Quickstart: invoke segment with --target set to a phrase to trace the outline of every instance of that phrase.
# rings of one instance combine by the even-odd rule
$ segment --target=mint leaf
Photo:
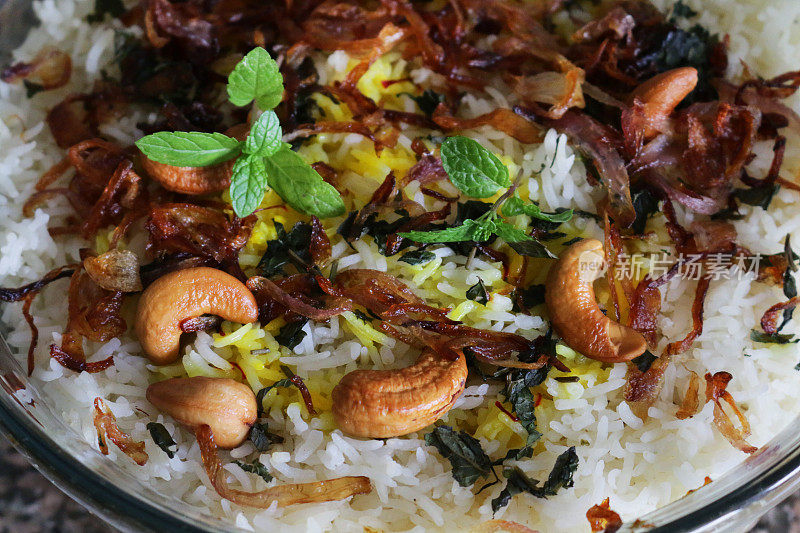
[[[502,220],[495,222],[494,232],[501,238],[508,243],[525,241],[533,239],[527,233]]]
[[[283,78],[276,63],[265,49],[260,46],[250,51],[236,66],[228,78],[227,92],[231,103],[241,107],[249,105],[254,99],[262,110],[271,110],[281,102],[283,94]]]
[[[267,177],[263,158],[255,156],[242,156],[233,165],[230,190],[231,203],[237,216],[244,217],[252,213],[260,204],[267,186]]]
[[[324,181],[318,173],[296,153],[290,149],[283,147],[265,162],[269,185],[294,209],[305,214],[326,218],[340,215],[345,212],[345,206],[340,194],[334,187]]]
[[[253,125],[243,147],[243,151],[248,154],[256,156],[268,157],[272,155],[282,148],[282,130],[279,119],[275,112],[270,110],[263,113]]]
[[[524,231],[516,228],[507,222],[500,220],[495,223],[494,233],[509,244],[518,254],[526,256],[542,258],[556,258],[549,250],[536,240],[531,237]]]
[[[490,238],[494,226],[494,222],[490,220],[484,220],[478,221],[467,219],[462,225],[440,230],[428,231],[415,231],[399,233],[400,236],[421,243],[440,243],[453,242],[474,241],[483,242]]]
[[[461,136],[455,136],[445,139],[441,146],[441,157],[444,168],[453,184],[466,195],[478,198],[486,198],[492,196],[502,187],[510,186],[510,181],[507,167],[491,152],[472,139]]]
[[[501,210],[504,216],[509,217],[524,214],[537,219],[551,222],[560,223],[566,222],[572,218],[573,214],[573,210],[567,210],[556,213],[548,213],[541,211],[538,205],[531,203],[526,203],[517,196],[514,196],[505,201]]]
[[[169,165],[181,167],[204,167],[218,164],[236,157],[240,152],[242,143],[237,140],[218,133],[188,132],[160,132],[142,137],[135,143],[145,156],[154,161]]]

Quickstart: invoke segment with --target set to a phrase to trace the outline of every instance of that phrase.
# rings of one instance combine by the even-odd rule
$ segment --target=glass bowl
[[[92,448],[81,436],[63,423],[35,383],[30,382],[21,366],[4,341],[0,324],[0,424],[0,432],[46,477],[67,494],[122,531],[224,532],[237,531],[236,527],[213,516],[203,513],[171,496],[156,492]],[[800,420],[799,418],[747,460],[710,484],[672,503],[624,525],[620,532],[677,532],[748,531],[761,516],[800,488]],[[10,51],[17,47],[36,21],[31,10],[32,0],[0,0],[0,65],[8,61]]]

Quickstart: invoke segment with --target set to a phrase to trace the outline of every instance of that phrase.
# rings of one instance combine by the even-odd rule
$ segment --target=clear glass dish
[[[64,424],[41,391],[31,382],[3,339],[0,323],[0,422],[0,432],[45,476],[66,493],[111,524],[123,531],[190,531],[225,532],[238,530],[235,526],[197,510],[170,496],[156,492],[92,448],[73,430]],[[800,488],[800,417],[746,461],[712,483],[681,499],[624,525],[620,532],[708,532],[715,531],[738,532],[750,529],[762,515]],[[0,64],[6,63],[10,52],[18,45],[36,21],[31,12],[32,0],[0,0]],[[14,393],[25,388],[24,399]]]

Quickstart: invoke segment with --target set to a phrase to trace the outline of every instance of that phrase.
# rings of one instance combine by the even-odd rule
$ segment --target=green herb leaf
[[[422,112],[427,116],[431,116],[439,104],[445,101],[445,96],[430,89],[426,89],[420,96],[409,95],[417,104]],[[409,93],[400,93],[404,95]]]
[[[231,159],[239,155],[242,143],[237,140],[218,133],[188,132],[160,132],[142,137],[135,143],[145,156],[154,161],[169,165],[183,167],[203,167],[215,165]]]
[[[308,318],[302,316],[302,319],[297,321],[288,323],[281,327],[278,334],[275,336],[275,340],[281,345],[293,350],[308,334],[302,329],[308,321]]]
[[[266,451],[274,444],[278,444],[284,442],[283,437],[270,432],[266,423],[255,423],[251,429],[249,435],[249,439],[257,450],[262,452]]]
[[[524,214],[533,218],[550,222],[559,223],[566,222],[572,218],[573,214],[572,209],[554,213],[548,213],[544,212],[534,203],[526,203],[517,196],[512,196],[505,201],[501,210],[502,214],[508,217]]]
[[[369,324],[370,323],[375,319],[358,309],[355,309],[353,312],[356,317],[362,321]]]
[[[345,206],[340,194],[334,187],[324,181],[321,176],[296,153],[290,149],[283,147],[265,162],[269,185],[293,208],[305,214],[326,218],[340,215],[345,212]]]
[[[679,18],[691,18],[695,17],[698,13],[690,7],[683,2],[683,0],[679,0],[672,6],[672,13],[670,19],[672,22],[676,22]]]
[[[510,371],[506,377],[506,385],[503,391],[504,398],[512,404],[512,411],[528,434],[525,446],[521,449],[508,451],[507,458],[521,459],[525,457],[531,457],[533,452],[533,446],[542,434],[538,431],[535,411],[535,399],[530,389],[542,383],[549,373],[550,365],[545,365],[538,369],[528,370],[520,369]]]
[[[489,302],[489,297],[487,289],[484,283],[481,278],[478,278],[478,282],[466,291],[466,297],[468,300],[472,300],[485,306]]]
[[[478,198],[485,198],[493,196],[501,187],[506,187],[510,185],[508,169],[494,154],[482,146],[477,141],[461,136],[455,136],[445,139],[441,146],[441,157],[444,168],[453,184],[466,195]]]
[[[24,79],[23,82],[26,92],[26,97],[30,98],[44,90],[44,86],[40,84]]]
[[[156,445],[157,445],[167,454],[170,459],[173,458],[177,450],[171,450],[171,446],[177,446],[175,442],[167,430],[162,424],[155,422],[149,422],[146,426],[150,433],[151,437]]]
[[[520,295],[522,299],[522,304],[526,309],[530,309],[545,302],[545,284],[535,284],[521,290]]]
[[[516,228],[507,222],[500,220],[495,225],[494,233],[508,243],[518,254],[531,257],[544,258],[555,258],[555,256],[543,245],[523,231]]]
[[[256,460],[249,464],[240,461],[236,460],[233,462],[243,470],[247,472],[256,474],[262,478],[268,484],[273,478],[269,472],[266,466],[261,463],[260,461]]]
[[[733,192],[733,196],[738,199],[741,203],[753,206],[760,207],[766,211],[771,203],[772,199],[779,189],[780,185],[772,185],[774,186],[757,187],[746,189],[735,189]]]
[[[413,241],[423,243],[438,243],[472,241],[481,242],[488,240],[491,236],[495,225],[493,221],[486,219],[477,221],[468,219],[460,226],[431,231],[413,231],[398,234],[402,237],[407,238]]]
[[[283,95],[283,78],[276,63],[265,49],[260,46],[250,51],[236,66],[228,78],[227,92],[231,103],[239,107],[248,106],[254,99],[262,110],[271,110],[281,102]]]
[[[398,260],[409,264],[414,265],[424,264],[429,262],[436,258],[436,254],[432,252],[424,250],[415,250],[408,252],[404,253]]]
[[[771,344],[787,344],[800,342],[800,339],[795,339],[793,335],[775,333],[777,334],[768,334],[764,332],[755,330],[751,330],[750,339],[756,342]]]
[[[271,156],[283,147],[282,138],[282,130],[278,116],[271,110],[264,112],[252,126],[250,132],[245,141],[243,151],[247,154],[255,156],[267,157]]]
[[[86,21],[90,23],[102,22],[107,14],[113,17],[118,17],[125,13],[126,10],[122,0],[95,0],[93,12],[86,17]]]
[[[292,263],[300,270],[306,264],[310,264],[312,260],[310,252],[310,245],[312,230],[311,225],[303,222],[296,223],[290,232],[286,232],[282,224],[273,221],[276,233],[276,239],[267,242],[266,250],[255,269],[264,277],[271,277],[281,274],[286,274],[285,265]],[[297,264],[297,258],[301,260],[301,264]]]
[[[530,478],[517,467],[503,469],[503,474],[508,480],[507,485],[496,498],[492,500],[492,508],[494,512],[506,506],[514,495],[526,492],[538,498],[545,498],[556,494],[562,488],[572,487],[574,483],[573,476],[578,464],[578,458],[574,447],[570,447],[556,459],[554,466],[543,486],[539,486],[539,481]]]
[[[653,214],[658,212],[659,200],[646,188],[636,192],[632,196],[632,202],[636,216],[632,226],[633,231],[638,235],[644,234],[648,218]]]
[[[643,373],[648,371],[652,365],[652,363],[659,358],[653,354],[647,349],[643,354],[633,359],[632,361],[637,367],[639,371]]]
[[[450,427],[442,425],[436,427],[424,437],[427,445],[436,447],[440,454],[451,462],[453,478],[463,487],[469,486],[482,477],[487,477],[492,471],[492,462],[482,448],[479,441],[463,431],[456,432]]]
[[[243,156],[235,161],[232,171],[230,190],[231,201],[235,214],[241,218],[248,216],[260,205],[267,187],[267,175],[263,158],[256,156]]]

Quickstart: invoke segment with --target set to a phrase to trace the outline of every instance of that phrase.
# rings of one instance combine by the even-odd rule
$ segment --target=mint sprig
[[[249,52],[229,75],[227,88],[230,103],[243,107],[254,101],[264,111],[254,123],[244,143],[220,133],[188,132],[160,132],[140,138],[135,145],[150,159],[168,165],[184,167],[203,167],[215,165],[238,157],[232,169],[230,192],[232,206],[237,216],[244,217],[250,214],[259,206],[268,187],[274,189],[283,200],[297,211],[322,218],[340,215],[345,211],[344,202],[336,189],[324,181],[320,175],[282,140],[283,133],[278,116],[272,109],[280,103],[283,93],[283,79],[277,64],[263,48],[258,47]]]
[[[513,216],[519,214],[525,214],[553,222],[563,222],[572,217],[572,211],[552,214],[543,213],[536,204],[526,204],[514,194],[522,176],[521,171],[516,181],[492,206],[486,213],[476,219],[465,219],[461,225],[432,231],[415,231],[400,233],[401,237],[406,238],[418,243],[485,242],[496,236],[502,239],[519,254],[532,257],[553,258],[555,257],[546,247],[522,230],[497,215],[500,210],[504,216]],[[460,166],[466,169],[466,164]],[[507,208],[509,201],[511,205]]]

